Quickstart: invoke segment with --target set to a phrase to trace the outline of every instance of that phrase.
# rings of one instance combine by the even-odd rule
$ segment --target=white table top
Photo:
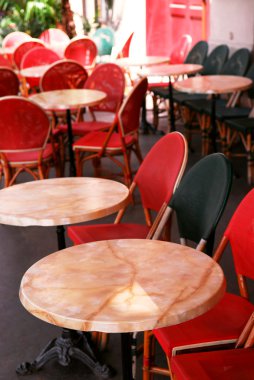
[[[97,104],[104,100],[108,96],[104,92],[96,90],[86,89],[67,89],[65,90],[46,91],[30,96],[29,99],[34,101],[46,110],[59,110],[74,109],[78,108],[82,106],[92,106]]]
[[[169,62],[169,58],[168,57],[156,56],[145,56],[143,57],[130,57],[120,58],[116,60],[116,63],[121,66],[125,67],[138,66],[151,66]]]
[[[78,177],[73,177],[69,178],[58,178],[33,181],[20,184],[5,188],[0,191],[0,223],[9,225],[22,226],[32,226],[30,225],[45,226],[64,225],[88,221],[106,216],[118,211],[126,205],[129,201],[129,191],[126,186],[118,182],[110,180],[98,178]]]
[[[23,69],[20,70],[20,74],[24,77],[31,78],[41,78],[43,75],[47,70],[50,66],[51,65],[42,65],[38,66],[34,66]]]
[[[216,94],[220,94],[233,92],[248,89],[252,84],[252,80],[248,78],[239,76],[216,75],[212,76],[201,76],[189,78],[185,80],[176,82],[173,87],[177,90],[189,93]]]
[[[161,65],[150,67],[148,67],[143,70],[143,74],[147,75],[148,76],[178,76],[186,74],[194,74],[202,70],[203,66],[202,65],[192,64],[168,64],[166,65]]]
[[[120,240],[102,241],[75,246],[52,254],[35,263],[25,274],[22,280],[20,290],[20,298],[23,305],[29,312],[38,318],[55,325],[80,331],[124,332],[143,331],[184,322],[204,313],[214,306],[223,296],[225,289],[225,280],[222,270],[218,264],[207,255],[185,246],[171,243],[153,240],[127,240]]]

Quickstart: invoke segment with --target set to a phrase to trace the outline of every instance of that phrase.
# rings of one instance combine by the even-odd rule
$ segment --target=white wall
[[[223,43],[228,44],[233,50],[242,47],[247,47],[252,51],[254,43],[254,0],[210,0],[210,34],[209,43],[212,45],[217,45]]]

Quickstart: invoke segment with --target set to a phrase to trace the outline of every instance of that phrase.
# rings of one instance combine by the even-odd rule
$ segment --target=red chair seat
[[[74,148],[80,148],[93,151],[96,150],[101,150],[101,149],[105,141],[107,136],[107,132],[94,132],[86,135],[78,140],[73,144]],[[113,133],[111,136],[106,149],[109,151],[121,151],[122,149],[122,145],[120,135],[117,133]],[[136,139],[135,137],[131,136],[126,136],[125,139],[125,145],[127,146],[133,144],[133,143]]]
[[[181,324],[153,330],[154,335],[159,342],[164,351],[168,357],[172,357],[172,350],[177,348],[179,349],[184,346],[201,345],[199,344],[226,340],[237,339],[250,315],[254,310],[254,305],[242,297],[227,293],[226,294],[223,299],[212,309],[208,312],[192,320],[182,323]]]
[[[73,135],[82,136],[87,133],[91,132],[95,132],[109,129],[111,127],[112,123],[108,122],[98,121],[90,121],[86,122],[73,122],[72,125],[72,129]],[[67,132],[67,124],[63,124],[58,126],[61,132]]]
[[[244,349],[237,349],[218,351],[206,352],[191,354],[179,355],[172,358],[171,363],[171,368],[173,372],[178,380],[249,380],[254,379],[254,348]]]
[[[28,164],[29,163],[33,164],[33,163],[37,164],[39,156],[39,152],[37,151],[28,151],[26,152],[15,152],[5,153],[5,155],[10,164],[20,164],[24,163]],[[51,159],[53,152],[52,144],[47,144],[43,152],[43,160]]]
[[[141,239],[146,237],[149,231],[149,227],[145,225],[121,223],[119,224],[108,224],[96,225],[82,226],[74,226],[68,227],[68,235],[75,245],[91,242],[105,240],[119,239],[119,236],[124,239]]]

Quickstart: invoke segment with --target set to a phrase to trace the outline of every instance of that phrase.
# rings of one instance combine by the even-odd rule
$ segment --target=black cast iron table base
[[[87,334],[85,333],[67,329],[63,329],[61,337],[51,340],[33,362],[22,362],[16,369],[16,373],[19,375],[29,375],[41,369],[48,361],[56,359],[61,366],[68,366],[72,359],[76,359],[85,364],[93,373],[95,375],[103,379],[107,379],[113,376],[114,374],[113,370],[106,365],[99,362],[92,349]]]

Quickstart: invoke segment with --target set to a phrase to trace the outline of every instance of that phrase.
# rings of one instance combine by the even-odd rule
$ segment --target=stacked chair
[[[92,69],[95,66],[97,54],[98,53],[96,44],[93,40],[87,37],[76,37],[69,42],[65,49],[64,55],[66,59],[69,59],[74,60],[78,62],[88,70]]]

